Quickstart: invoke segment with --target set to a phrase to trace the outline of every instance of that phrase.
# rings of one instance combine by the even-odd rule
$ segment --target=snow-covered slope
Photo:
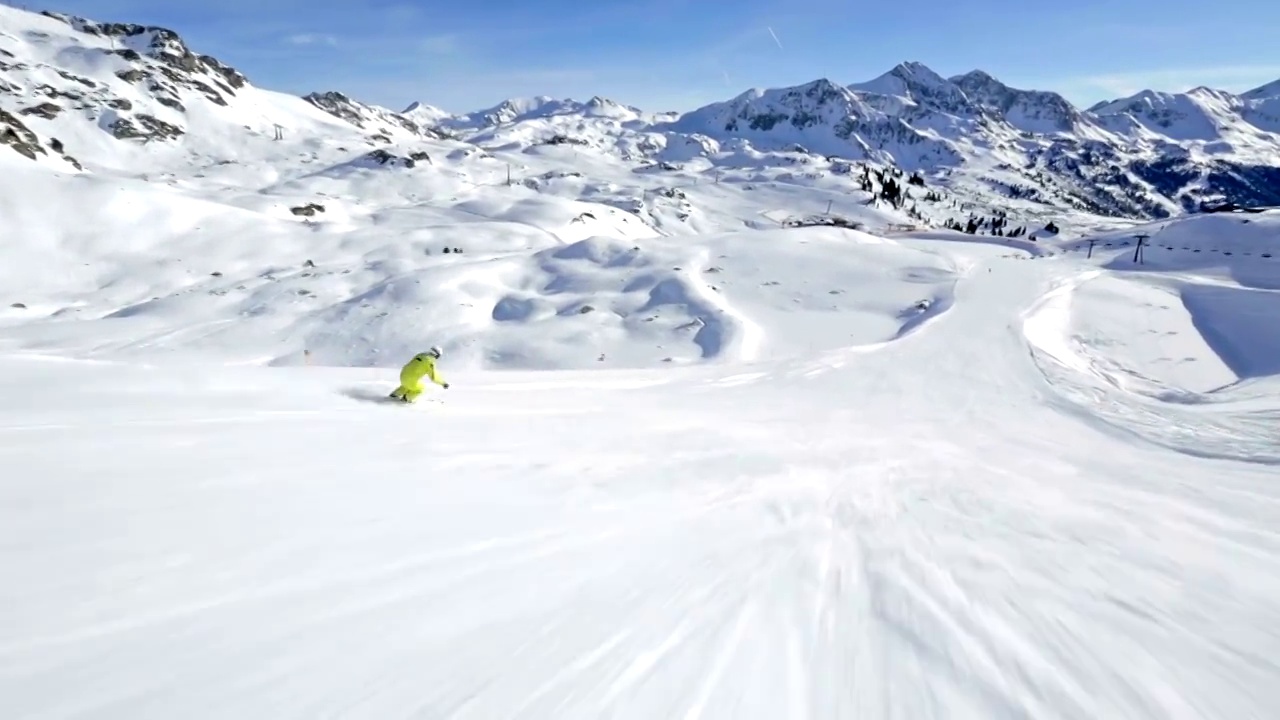
[[[762,91],[676,122],[607,101],[525,101],[459,119],[421,105],[397,113],[324,92],[308,100],[265,91],[161,29],[103,25],[0,8],[5,143],[0,156],[0,712],[6,717],[185,718],[946,718],[1263,718],[1280,703],[1280,525],[1280,334],[1280,217],[1272,213],[1218,213],[1140,226],[991,191],[1020,172],[1016,153],[1059,146],[1028,124],[1058,122],[1038,99],[972,74],[953,83],[911,64],[859,91],[826,82],[814,94]],[[868,161],[834,151],[883,126],[956,154],[959,165],[904,172],[879,154],[913,147],[866,142]],[[432,388],[417,407],[385,404],[401,362],[436,343],[449,390]],[[1109,159],[1111,131],[1083,112],[1060,162]],[[183,131],[121,138],[102,119],[148,115]],[[841,108],[862,113],[847,139],[830,131]],[[1142,265],[1132,261],[1134,233],[1151,236]],[[768,108],[787,116],[750,131]],[[921,229],[950,221],[973,231]]]
[[[454,365],[521,367],[627,366],[750,356],[753,325],[724,307],[724,296],[769,280],[758,268],[771,246],[796,243],[795,229],[722,236],[691,247],[685,237],[698,228],[732,228],[735,216],[757,217],[759,227],[775,227],[807,205],[819,216],[828,199],[819,193],[802,202],[778,201],[772,218],[768,206],[745,206],[741,191],[712,188],[637,200],[650,210],[639,216],[606,203],[574,200],[521,184],[484,187],[441,172],[433,162],[413,166],[338,166],[257,192],[233,196],[221,188],[205,199],[191,191],[86,175],[74,179],[16,166],[9,177],[31,194],[0,196],[0,209],[22,232],[22,240],[0,245],[0,282],[15,321],[0,345],[40,353],[73,337],[82,357],[200,356],[215,348],[235,348],[236,361],[298,363],[306,350],[319,364],[386,364],[420,344],[423,327],[450,350]],[[798,240],[812,247],[813,278],[769,292],[766,304],[794,313],[797,301],[842,308],[841,283],[821,280],[833,272],[848,282],[878,284],[876,247],[833,262],[823,248],[859,245],[857,232],[815,229]],[[838,336],[872,342],[891,336],[924,288],[889,284],[882,287],[882,304],[865,311],[886,316],[874,331]],[[838,210],[871,226],[886,228],[895,216],[846,201]],[[668,214],[667,202],[688,204],[688,223]],[[654,223],[685,225],[681,234],[665,238]],[[739,260],[735,246],[765,248]],[[66,216],[50,210],[73,205],[78,212]],[[552,176],[541,183],[574,182]],[[718,212],[696,210],[690,200]]]
[[[1247,225],[1216,218],[1154,232],[1177,245],[1209,237],[1254,251],[1191,267],[1155,243],[1148,265],[1127,264],[1128,248],[1099,246],[1087,261],[1066,241],[1047,251],[939,232],[877,237],[830,229],[685,239],[685,249],[724,264],[723,291],[680,298],[736,319],[738,349],[718,364],[654,369],[491,373],[443,360],[450,387],[409,408],[381,404],[395,369],[221,367],[240,350],[227,335],[185,364],[168,368],[164,352],[209,332],[197,319],[115,362],[81,360],[75,334],[32,354],[0,356],[0,571],[8,579],[0,600],[0,694],[13,717],[90,715],[102,718],[388,716],[806,718],[1168,717],[1179,713],[1207,720],[1264,717],[1279,702],[1280,672],[1265,659],[1280,653],[1280,545],[1277,541],[1280,389],[1272,325],[1242,322],[1280,309],[1280,274],[1255,253],[1280,250],[1280,222],[1260,216]],[[586,242],[538,256],[567,299],[603,272],[624,295],[635,271],[652,273],[669,301],[693,286],[662,261],[645,267],[627,250]],[[520,302],[508,303],[515,329],[488,331],[555,354],[596,341],[531,330]],[[451,284],[459,297],[484,293],[508,271],[500,265]],[[911,296],[925,300],[908,320],[895,305]],[[1227,276],[1252,267],[1248,291]],[[715,335],[712,324],[679,332]],[[425,342],[443,327],[423,324]]]

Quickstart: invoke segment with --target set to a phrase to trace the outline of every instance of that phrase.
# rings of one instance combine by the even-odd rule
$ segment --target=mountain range
[[[418,101],[399,111],[368,104],[336,91],[311,93],[300,100],[357,131],[375,148],[416,139],[456,138],[482,151],[562,143],[660,171],[677,168],[714,174],[725,166],[782,165],[814,173],[847,174],[850,162],[914,173],[961,196],[994,204],[1013,200],[1112,217],[1153,219],[1195,209],[1201,202],[1222,200],[1249,205],[1280,205],[1280,80],[1239,95],[1203,87],[1183,93],[1148,91],[1081,109],[1054,92],[1012,88],[981,70],[946,78],[918,62],[903,62],[874,80],[845,85],[825,78],[790,88],[757,89],[685,113],[647,112],[599,97],[583,101],[538,97],[508,100],[493,107],[457,116]],[[218,59],[196,53],[171,29],[123,23],[104,23],[53,12],[37,14],[5,7],[0,8],[0,141],[27,158],[66,172],[129,172],[137,155],[205,158],[211,163],[237,161],[234,133],[289,133],[298,98],[256,90],[243,74]]]

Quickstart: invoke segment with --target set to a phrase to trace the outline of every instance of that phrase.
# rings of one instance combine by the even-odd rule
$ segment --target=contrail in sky
[[[775,33],[770,26],[766,28],[780,49],[784,49],[780,41]]]

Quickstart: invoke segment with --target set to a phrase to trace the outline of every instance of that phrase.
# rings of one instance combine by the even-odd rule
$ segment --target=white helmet
[[[427,352],[427,354],[435,358],[439,359],[442,354],[442,349],[438,346],[432,346]]]

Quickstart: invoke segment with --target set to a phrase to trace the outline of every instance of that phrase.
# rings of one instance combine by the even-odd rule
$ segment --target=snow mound
[[[1100,269],[1057,287],[1027,316],[1025,331],[1042,370],[1065,402],[1086,416],[1164,445],[1203,455],[1244,459],[1256,462],[1280,462],[1257,406],[1280,393],[1280,325],[1270,320],[1280,313],[1280,216],[1272,214],[1240,215],[1200,215],[1162,225],[1094,237],[1094,262]],[[1150,235],[1141,263],[1135,263],[1136,234]],[[1076,255],[1084,243],[1066,243],[1069,253]]]
[[[1081,328],[1076,332],[1096,336],[1094,341],[1082,340],[1099,358],[1107,355],[1103,348],[1124,348],[1155,363],[1099,361],[1123,369],[1130,378],[1168,377],[1172,367],[1192,363],[1212,366],[1212,370],[1185,373],[1213,386],[1192,388],[1173,382],[1171,388],[1205,392],[1241,381],[1280,373],[1274,357],[1280,338],[1280,325],[1266,320],[1280,312],[1280,213],[1221,214],[1193,216],[1163,225],[1109,233],[1063,244],[1063,249],[1078,256],[1092,241],[1095,262],[1109,273],[1073,287],[1071,302],[1091,305],[1096,310],[1085,314],[1103,327]],[[1136,262],[1138,235],[1147,235]],[[1102,308],[1110,308],[1110,318],[1103,317]]]
[[[518,320],[523,326],[503,343],[508,348],[514,343],[552,348],[598,348],[600,363],[638,365],[698,359],[748,359],[754,351],[754,324],[719,299],[693,274],[672,263],[693,261],[689,253],[650,242],[643,247],[597,237],[537,253],[531,259],[536,268],[522,283],[524,294],[506,295],[494,305],[494,319]],[[514,354],[509,349],[499,349],[498,354]]]

